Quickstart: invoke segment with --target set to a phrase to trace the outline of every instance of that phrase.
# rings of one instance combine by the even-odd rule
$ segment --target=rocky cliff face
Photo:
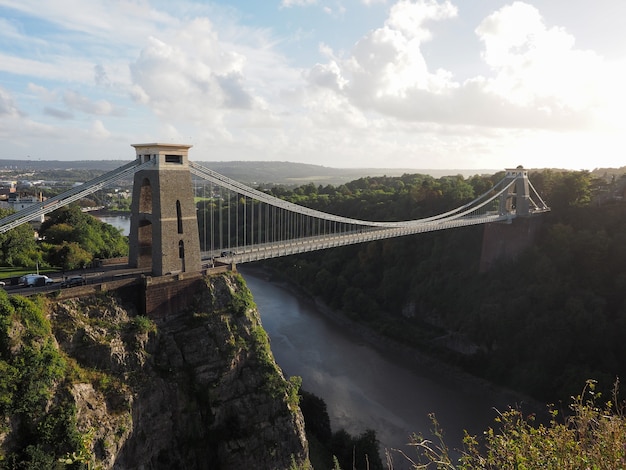
[[[125,304],[122,298],[108,294],[50,302],[48,306],[54,337],[68,359],[71,378],[68,388],[76,408],[76,427],[83,437],[83,454],[68,456],[67,462],[90,461],[105,468],[134,469],[270,469],[309,468],[303,418],[297,403],[297,382],[286,381],[274,361],[258,314],[242,278],[235,274],[206,277],[206,287],[199,290],[187,309],[154,322],[137,314],[132,305]],[[0,446],[10,447],[10,432],[0,437]]]

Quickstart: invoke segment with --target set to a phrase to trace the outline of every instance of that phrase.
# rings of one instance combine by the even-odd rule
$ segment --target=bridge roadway
[[[456,219],[407,224],[401,227],[383,228],[363,228],[355,231],[293,239],[276,242],[237,246],[220,250],[203,252],[202,256],[203,262],[212,260],[217,262],[239,264],[323,249],[402,236],[441,230],[458,227],[506,221],[510,222],[513,217],[509,214],[502,215],[494,214],[490,214]]]
[[[512,217],[508,214],[503,215],[491,214],[453,220],[434,221],[408,224],[402,227],[382,228],[364,228],[351,232],[316,236],[270,243],[256,244],[203,253],[203,268],[208,268],[222,264],[237,264],[347,245],[445,229],[449,228],[482,224],[494,222],[510,221]],[[84,276],[87,285],[95,284],[145,275],[150,275],[151,268],[143,269],[131,268],[124,263],[110,265],[48,275],[55,282],[51,285],[27,287],[17,284],[8,284],[3,287],[10,294],[30,295],[49,292],[60,289],[60,285],[65,277]]]
[[[18,284],[7,284],[3,287],[8,294],[17,294],[26,296],[41,293],[46,293],[60,289],[61,282],[66,278],[77,276],[83,276],[86,282],[86,285],[90,285],[130,278],[134,277],[138,277],[143,274],[150,275],[150,269],[145,269],[129,268],[128,264],[123,263],[104,266],[64,272],[50,273],[46,274],[55,282],[45,286],[34,286],[28,287]]]

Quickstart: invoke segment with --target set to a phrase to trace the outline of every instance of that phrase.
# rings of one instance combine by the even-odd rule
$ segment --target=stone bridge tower
[[[155,143],[131,145],[136,149],[137,159],[141,164],[154,159],[154,166],[139,171],[134,175],[129,242],[129,266],[140,268],[151,268],[153,276],[161,276],[168,273],[197,271],[201,269],[199,237],[191,176],[188,161],[188,151],[191,145]]]
[[[517,216],[527,216],[530,214],[529,197],[529,192],[528,171],[521,166],[514,169],[506,169],[506,181],[515,180],[515,184],[510,187],[500,198],[500,213],[505,214],[514,211]]]
[[[514,184],[500,196],[499,207],[500,214],[515,213],[516,217],[506,223],[491,223],[484,226],[483,239],[480,263],[480,271],[484,272],[489,270],[497,261],[515,258],[533,243],[541,227],[541,218],[532,216],[530,208],[530,199],[528,171],[521,166],[514,169],[506,169],[505,184],[514,180]]]

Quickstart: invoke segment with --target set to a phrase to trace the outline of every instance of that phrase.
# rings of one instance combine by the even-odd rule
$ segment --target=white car
[[[27,287],[48,285],[54,283],[52,279],[45,275],[33,274],[28,274],[20,278],[20,283]]]

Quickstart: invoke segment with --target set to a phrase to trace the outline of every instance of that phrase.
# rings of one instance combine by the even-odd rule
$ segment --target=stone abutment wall
[[[529,217],[521,217],[514,219],[511,224],[501,223],[494,223],[485,225],[483,235],[480,265],[480,272],[487,272],[497,261],[514,259],[516,257],[528,247],[533,244],[542,223],[542,216],[531,216]]]

